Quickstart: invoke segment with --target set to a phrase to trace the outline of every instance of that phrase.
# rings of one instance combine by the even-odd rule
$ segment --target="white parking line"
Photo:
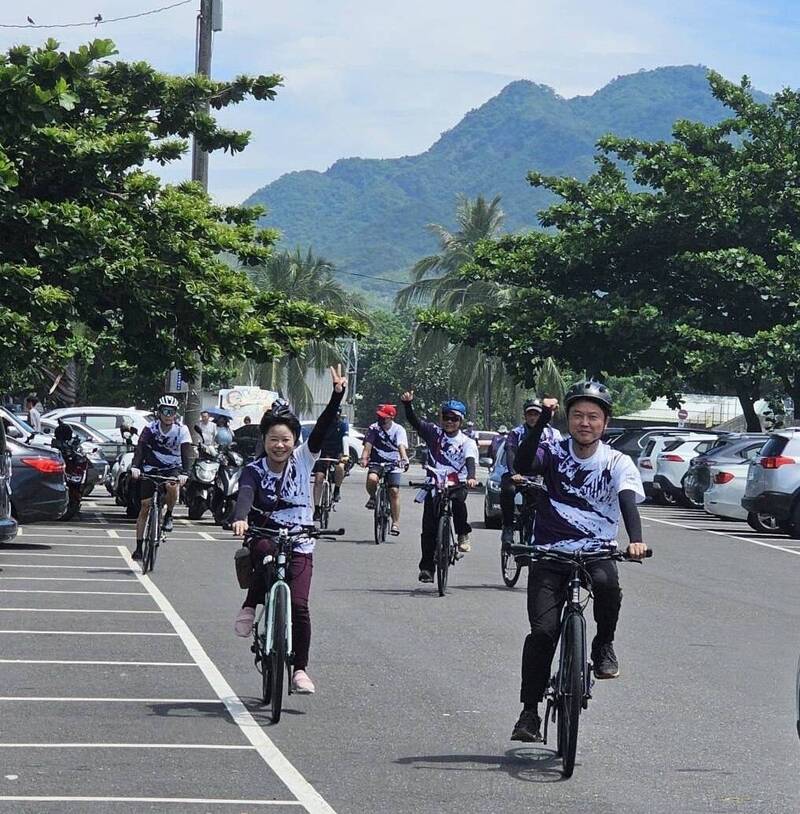
[[[750,543],[755,545],[772,549],[800,556],[800,551],[786,546],[767,543],[763,541],[736,535],[724,532],[690,526],[683,523],[663,520],[648,516],[648,519],[654,522],[676,527],[686,530],[708,533],[717,536],[724,536],[733,539]]]
[[[196,668],[200,666],[195,662],[166,662],[144,661],[120,661],[98,660],[59,660],[37,659],[12,659],[0,658],[0,664],[40,664],[65,665],[121,666],[167,667],[171,668],[176,667],[185,668],[185,667]]]
[[[59,635],[82,636],[124,636],[128,637],[137,636],[170,637],[178,637],[179,633],[156,632],[90,631],[43,630],[5,629],[0,629],[0,635],[13,634],[36,635]]]
[[[115,539],[119,538],[119,535],[116,530],[112,529],[107,529],[106,532],[108,536]]]
[[[0,593],[41,594],[74,595],[79,595],[83,596],[88,595],[125,596],[135,596],[151,598],[147,593],[142,591],[132,592],[110,591],[79,591],[57,590],[31,589],[8,589],[0,588]]]
[[[112,566],[92,566],[88,565],[80,566],[67,565],[27,564],[1,563],[0,567],[5,568],[38,568],[61,569],[84,570],[91,568],[96,571],[117,571],[121,566],[116,567]],[[127,567],[126,570],[134,570]]]
[[[75,547],[80,548],[92,548],[111,549],[116,550],[119,544],[109,543],[76,543],[50,542],[44,547],[49,548]],[[15,549],[13,542],[0,549],[0,554],[5,553],[9,553]],[[40,535],[43,537],[50,537],[53,535]]]
[[[135,574],[180,636],[190,655],[195,660],[217,696],[223,701],[228,712],[241,731],[267,765],[302,804],[310,814],[335,814],[334,810],[275,745],[254,718],[211,659],[189,627],[160,590],[147,575]],[[125,547],[120,546],[120,552],[132,566],[129,552]]]
[[[8,607],[0,606],[0,612],[23,612],[28,613],[32,612],[51,613],[89,613],[112,614],[134,614],[157,615],[163,615],[162,611],[158,610],[128,610],[114,609],[110,610],[96,609],[74,609],[52,608],[30,608]]]
[[[219,698],[203,699],[171,698],[141,698],[93,697],[72,697],[18,696],[0,696],[0,702],[50,702],[125,703],[144,703],[151,704],[158,703],[181,704],[214,705],[223,704]]]
[[[137,580],[130,578],[93,578],[53,577],[44,577],[22,576],[18,577],[6,576],[0,576],[0,580],[29,581],[68,582],[99,582],[136,583]]]
[[[202,538],[206,540],[215,541],[215,538],[209,534],[204,532],[198,532],[198,535]]]
[[[234,799],[150,797],[100,797],[34,796],[22,796],[0,795],[0,801],[29,802],[59,802],[70,803],[74,802],[135,803],[188,804],[213,805],[258,806],[302,806],[301,802],[294,800],[287,801],[277,800]]]
[[[33,551],[10,551],[4,550],[0,552],[0,557],[13,556],[24,556],[40,558],[40,557],[59,558],[77,558],[106,559],[119,560],[119,555],[103,555],[99,554],[95,555],[77,554],[64,554]]]
[[[0,749],[120,749],[212,750],[233,751],[253,751],[257,748],[251,745],[213,744],[152,743],[82,743],[78,742],[58,743],[21,743],[5,742],[0,744]]]

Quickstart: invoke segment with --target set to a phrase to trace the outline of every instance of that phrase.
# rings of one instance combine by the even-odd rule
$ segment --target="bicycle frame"
[[[277,555],[266,555],[261,563],[265,566],[275,562],[275,576],[263,606],[254,623],[254,634],[257,650],[260,646],[258,631],[259,625],[266,611],[266,620],[263,637],[264,641],[263,650],[263,656],[269,656],[273,652],[275,635],[274,609],[276,605],[275,599],[279,592],[283,592],[285,596],[286,617],[285,622],[285,635],[287,646],[287,655],[290,661],[293,657],[291,603],[291,590],[286,580],[289,557],[286,552],[289,547],[290,538],[286,530],[281,530],[277,537],[278,548]]]

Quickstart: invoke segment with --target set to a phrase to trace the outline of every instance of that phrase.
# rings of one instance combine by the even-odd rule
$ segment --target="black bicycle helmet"
[[[542,402],[537,398],[529,398],[524,401],[523,406],[523,413],[527,413],[527,411],[531,409],[535,409],[541,412],[542,408]]]
[[[273,403],[269,410],[264,413],[260,422],[260,430],[262,437],[266,436],[272,426],[279,424],[286,425],[294,435],[296,441],[300,437],[301,431],[301,426],[299,421],[292,411],[288,402],[278,397]]]
[[[599,404],[607,415],[611,415],[613,404],[613,400],[610,392],[605,385],[595,380],[586,380],[575,383],[570,387],[565,396],[565,408],[568,413],[571,404],[576,401],[582,399],[587,399]]]

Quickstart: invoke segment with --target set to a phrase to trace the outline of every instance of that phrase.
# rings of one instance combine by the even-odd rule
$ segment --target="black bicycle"
[[[327,464],[325,475],[322,485],[322,490],[320,500],[320,526],[323,530],[327,527],[331,513],[334,509],[334,502],[333,497],[335,485],[335,476],[336,468],[339,463],[339,459],[331,458],[319,458],[317,462]]]
[[[537,494],[546,490],[540,477],[532,478],[528,477],[515,485],[518,494],[522,499],[521,505],[515,504],[514,532],[517,543],[524,546],[530,545],[532,541],[536,509]],[[523,567],[528,561],[527,556],[513,556],[510,546],[501,545],[501,573],[504,583],[507,587],[512,588],[517,584]]]
[[[161,543],[165,542],[165,535],[162,524],[162,511],[167,484],[178,484],[178,478],[174,475],[166,476],[143,472],[139,478],[153,482],[155,486],[146,521],[142,549],[142,557],[140,562],[141,572],[145,574],[154,570],[158,549]]]
[[[262,677],[262,702],[270,707],[270,716],[273,723],[278,723],[281,716],[283,698],[284,676],[288,676],[288,694],[292,693],[291,683],[294,659],[292,639],[291,590],[287,579],[294,538],[302,536],[316,538],[322,536],[337,536],[345,534],[345,530],[318,529],[314,527],[302,528],[296,531],[282,529],[276,534],[274,529],[251,526],[246,533],[245,544],[254,544],[261,539],[268,539],[274,543],[273,553],[266,554],[256,570],[263,569],[266,580],[266,593],[263,607],[253,623],[253,642],[251,649],[255,656],[255,664]]]
[[[512,553],[530,557],[532,562],[547,560],[568,564],[570,568],[566,601],[562,614],[560,632],[560,647],[558,669],[551,679],[546,696],[547,700],[544,722],[543,743],[547,743],[548,724],[551,720],[556,724],[557,754],[562,760],[562,774],[567,779],[573,775],[578,740],[579,718],[582,709],[587,709],[593,685],[592,666],[587,657],[586,623],[583,611],[592,597],[591,580],[586,567],[589,563],[604,560],[613,560],[619,562],[636,562],[614,548],[588,552],[567,552],[540,549],[533,546],[512,545]],[[586,599],[580,598],[582,583],[588,587]],[[645,556],[652,556],[652,549],[648,549]]]
[[[388,532],[391,520],[391,509],[388,483],[385,475],[395,470],[396,464],[387,464],[371,465],[371,471],[378,475],[378,481],[375,494],[373,514],[374,524],[374,538],[376,545],[386,542]]]

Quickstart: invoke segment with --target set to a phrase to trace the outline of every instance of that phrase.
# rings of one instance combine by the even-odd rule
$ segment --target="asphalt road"
[[[800,623],[800,544],[785,537],[756,534],[744,525],[684,510],[644,507],[645,535],[657,554],[644,565],[621,565],[624,600],[617,646],[623,675],[616,681],[598,682],[589,710],[582,717],[576,774],[565,782],[549,746],[514,744],[507,739],[518,714],[519,659],[526,628],[524,578],[514,591],[501,586],[497,533],[476,524],[473,551],[452,570],[448,597],[416,582],[420,512],[410,488],[403,489],[403,534],[383,546],[374,546],[359,473],[347,480],[333,524],[347,527],[347,536],[318,544],[312,593],[313,634],[310,672],[318,687],[315,697],[289,697],[281,724],[272,727],[257,699],[260,684],[246,640],[233,636],[232,621],[242,599],[232,568],[237,542],[209,522],[179,522],[160,555],[153,579],[139,577],[124,550],[133,540],[132,526],[106,496],[92,496],[80,522],[25,526],[16,543],[0,548],[0,812],[314,812],[412,814],[591,811],[600,814],[668,812],[800,812],[797,736],[792,709]],[[480,518],[482,495],[470,497],[470,515]]]

